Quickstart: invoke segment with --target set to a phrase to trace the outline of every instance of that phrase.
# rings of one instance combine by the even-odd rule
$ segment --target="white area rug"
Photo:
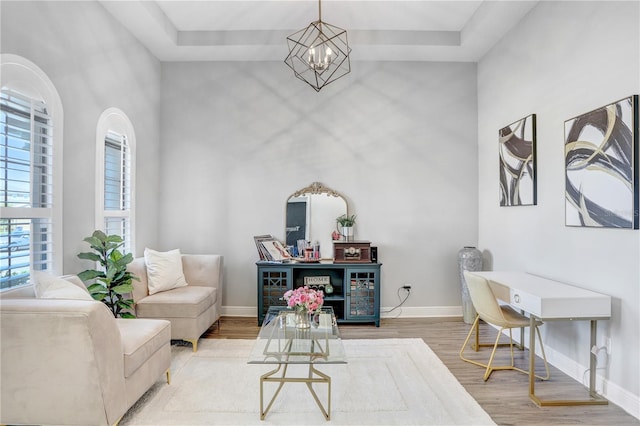
[[[301,383],[286,383],[264,421],[259,420],[259,376],[274,368],[274,365],[250,365],[246,363],[254,340],[200,339],[198,353],[193,353],[190,346],[172,346],[171,386],[160,380],[124,417],[119,425],[381,425],[491,425],[496,424],[455,378],[426,344],[419,339],[343,340],[349,364],[318,366],[319,370],[330,375],[332,379],[332,402],[330,423],[326,421],[305,385]],[[265,389],[265,406],[276,388],[276,384],[266,384]],[[315,390],[326,406],[326,385],[316,385]],[[308,366],[290,366],[289,372],[304,376]]]

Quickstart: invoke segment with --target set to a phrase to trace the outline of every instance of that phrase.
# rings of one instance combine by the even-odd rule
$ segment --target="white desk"
[[[596,345],[597,319],[609,319],[611,315],[611,296],[605,295],[563,283],[522,272],[495,271],[493,272],[472,272],[488,280],[496,297],[529,314],[531,326],[530,330],[534,330],[535,318],[545,321],[554,320],[590,320],[591,325],[590,346],[590,369],[589,399],[583,400],[542,400],[535,395],[534,383],[535,347],[535,333],[530,332],[529,383],[529,396],[538,406],[557,405],[577,405],[608,404],[607,400],[598,395],[595,390],[596,368],[597,359],[595,354],[591,353],[591,348]]]

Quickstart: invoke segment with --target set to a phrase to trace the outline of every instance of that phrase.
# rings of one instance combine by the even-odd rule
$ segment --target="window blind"
[[[126,136],[110,131],[105,136],[104,159],[104,206],[105,232],[109,235],[113,234],[121,236],[125,242],[124,251],[130,251],[130,216],[131,194],[131,157]]]
[[[46,270],[53,268],[53,225],[52,221],[53,191],[53,129],[46,105],[41,101],[33,99],[11,90],[3,89],[0,93],[0,207],[2,214],[0,221],[0,289],[12,287],[28,282],[30,270]]]

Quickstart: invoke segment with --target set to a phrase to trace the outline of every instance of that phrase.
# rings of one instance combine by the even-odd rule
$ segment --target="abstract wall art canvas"
[[[536,205],[537,201],[536,180],[536,115],[532,114],[499,130],[499,172],[500,194],[500,206],[513,206]]]
[[[569,226],[638,229],[638,95],[634,95],[565,121],[565,224]]]

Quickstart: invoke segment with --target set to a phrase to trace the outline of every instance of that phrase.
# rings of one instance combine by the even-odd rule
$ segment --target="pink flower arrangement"
[[[284,293],[283,297],[289,307],[296,309],[306,309],[311,314],[322,307],[324,300],[323,291],[311,289],[306,286],[302,287],[299,287],[294,290],[289,290]]]

